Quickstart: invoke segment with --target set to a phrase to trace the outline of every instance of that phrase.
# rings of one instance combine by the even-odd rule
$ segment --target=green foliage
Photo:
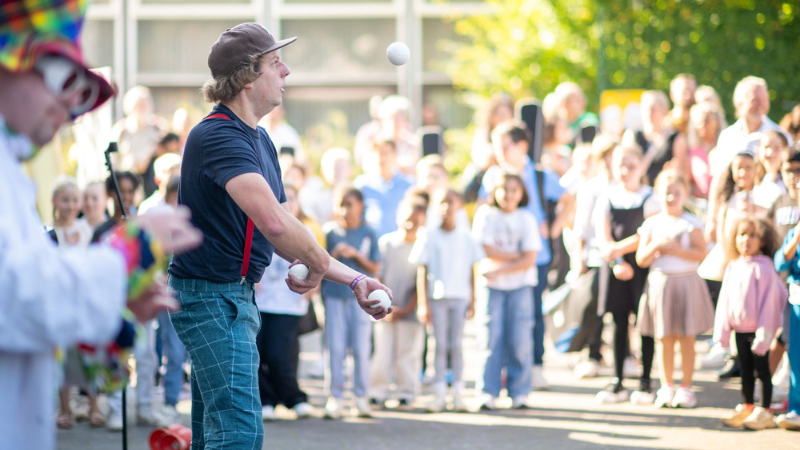
[[[748,75],[762,76],[769,83],[773,119],[780,119],[800,98],[800,84],[793,79],[800,71],[800,26],[799,1],[750,0],[486,0],[495,10],[495,14],[459,19],[455,30],[473,43],[461,46],[447,68],[457,87],[488,97],[497,91],[508,91],[517,97],[530,96],[542,98],[561,81],[573,80],[585,89],[590,108],[596,107],[603,89],[640,88],[668,90],[670,79],[678,73],[693,73],[701,84],[711,85],[719,92],[729,117],[733,119],[732,94],[737,81]]]

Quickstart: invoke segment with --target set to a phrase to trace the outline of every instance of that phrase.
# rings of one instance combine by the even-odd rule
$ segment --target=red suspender
[[[254,223],[248,216],[245,243],[240,284],[245,282],[249,266],[254,228]],[[213,119],[231,120],[227,115],[219,113],[207,116],[202,120]]]

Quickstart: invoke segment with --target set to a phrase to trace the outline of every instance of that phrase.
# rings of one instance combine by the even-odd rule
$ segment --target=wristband
[[[350,283],[350,287],[351,291],[354,290],[355,286],[361,281],[367,278],[366,275],[360,274]]]
[[[618,258],[613,261],[609,262],[609,266],[613,269],[616,266],[623,263],[624,261],[624,259],[620,257],[621,258]]]

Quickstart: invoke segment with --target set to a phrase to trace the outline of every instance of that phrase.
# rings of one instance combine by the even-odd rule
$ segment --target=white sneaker
[[[697,403],[696,397],[693,391],[689,388],[679,387],[675,393],[674,397],[672,401],[672,406],[676,408],[694,408]]]
[[[311,416],[314,410],[313,406],[306,402],[302,402],[297,404],[292,408],[296,413],[297,419],[301,419],[306,418]]]
[[[454,394],[453,399],[453,410],[456,412],[468,412],[469,410],[465,402],[460,394]]]
[[[800,415],[794,412],[789,412],[789,413],[781,415],[777,418],[776,423],[779,427],[783,429],[796,431],[800,430]]]
[[[122,430],[123,426],[123,420],[121,412],[111,411],[106,421],[106,427],[108,431],[116,432]]]
[[[356,416],[362,418],[372,418],[372,412],[369,406],[369,400],[365,397],[358,397],[355,401]]]
[[[482,394],[479,399],[479,410],[486,410],[491,411],[496,409],[495,401],[494,397],[488,394]]]
[[[543,366],[535,365],[532,371],[532,386],[534,390],[539,391],[543,391],[550,390],[550,387],[548,383],[543,374]]]
[[[638,389],[632,393],[630,399],[632,404],[637,405],[653,404],[655,400],[655,394],[653,393],[651,381],[649,380],[641,380],[640,385]]]
[[[656,394],[656,398],[654,404],[656,408],[672,407],[673,398],[675,397],[675,390],[672,386],[668,386],[664,385],[658,390]]]
[[[603,390],[596,395],[596,402],[600,404],[608,404],[619,403],[627,401],[629,398],[628,392],[619,384],[612,382]]]
[[[720,344],[714,344],[708,354],[704,356],[701,360],[701,367],[705,369],[710,368],[715,368],[722,367],[727,360],[730,354],[730,350],[721,346]]]
[[[262,421],[273,421],[276,419],[274,406],[268,405],[264,405],[266,406],[262,406]]]
[[[520,396],[514,397],[512,403],[512,408],[515,409],[527,409],[531,406],[528,405],[528,396]]]
[[[591,360],[581,362],[575,366],[574,371],[574,375],[576,379],[592,378],[597,376],[599,372],[599,367],[600,365],[597,361],[589,359]]]
[[[137,407],[136,424],[140,426],[147,426],[164,427],[165,425],[163,419],[157,415],[151,405],[140,405]]]
[[[437,395],[426,407],[426,411],[430,413],[438,413],[444,411],[446,405],[446,401],[444,396]]]
[[[338,400],[334,397],[330,397],[327,402],[325,407],[324,414],[324,418],[327,419],[338,420],[341,416],[341,407]]]
[[[179,422],[179,414],[176,409],[175,405],[165,405],[162,410],[161,414],[162,418],[162,422],[166,424],[171,425],[175,424]]]
[[[761,430],[771,428],[775,428],[776,424],[773,416],[771,412],[764,408],[759,406],[754,408],[753,412],[743,421],[742,426],[745,428],[752,430]]]
[[[640,370],[633,357],[628,357],[624,359],[623,370],[623,378],[638,378],[640,375]]]

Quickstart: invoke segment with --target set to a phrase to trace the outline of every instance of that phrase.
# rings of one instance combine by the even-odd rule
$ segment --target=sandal
[[[59,429],[71,429],[74,425],[73,419],[71,413],[59,413],[56,419],[56,424]]]
[[[107,424],[104,415],[99,411],[94,411],[90,413],[89,425],[93,428],[98,428],[103,427]]]

